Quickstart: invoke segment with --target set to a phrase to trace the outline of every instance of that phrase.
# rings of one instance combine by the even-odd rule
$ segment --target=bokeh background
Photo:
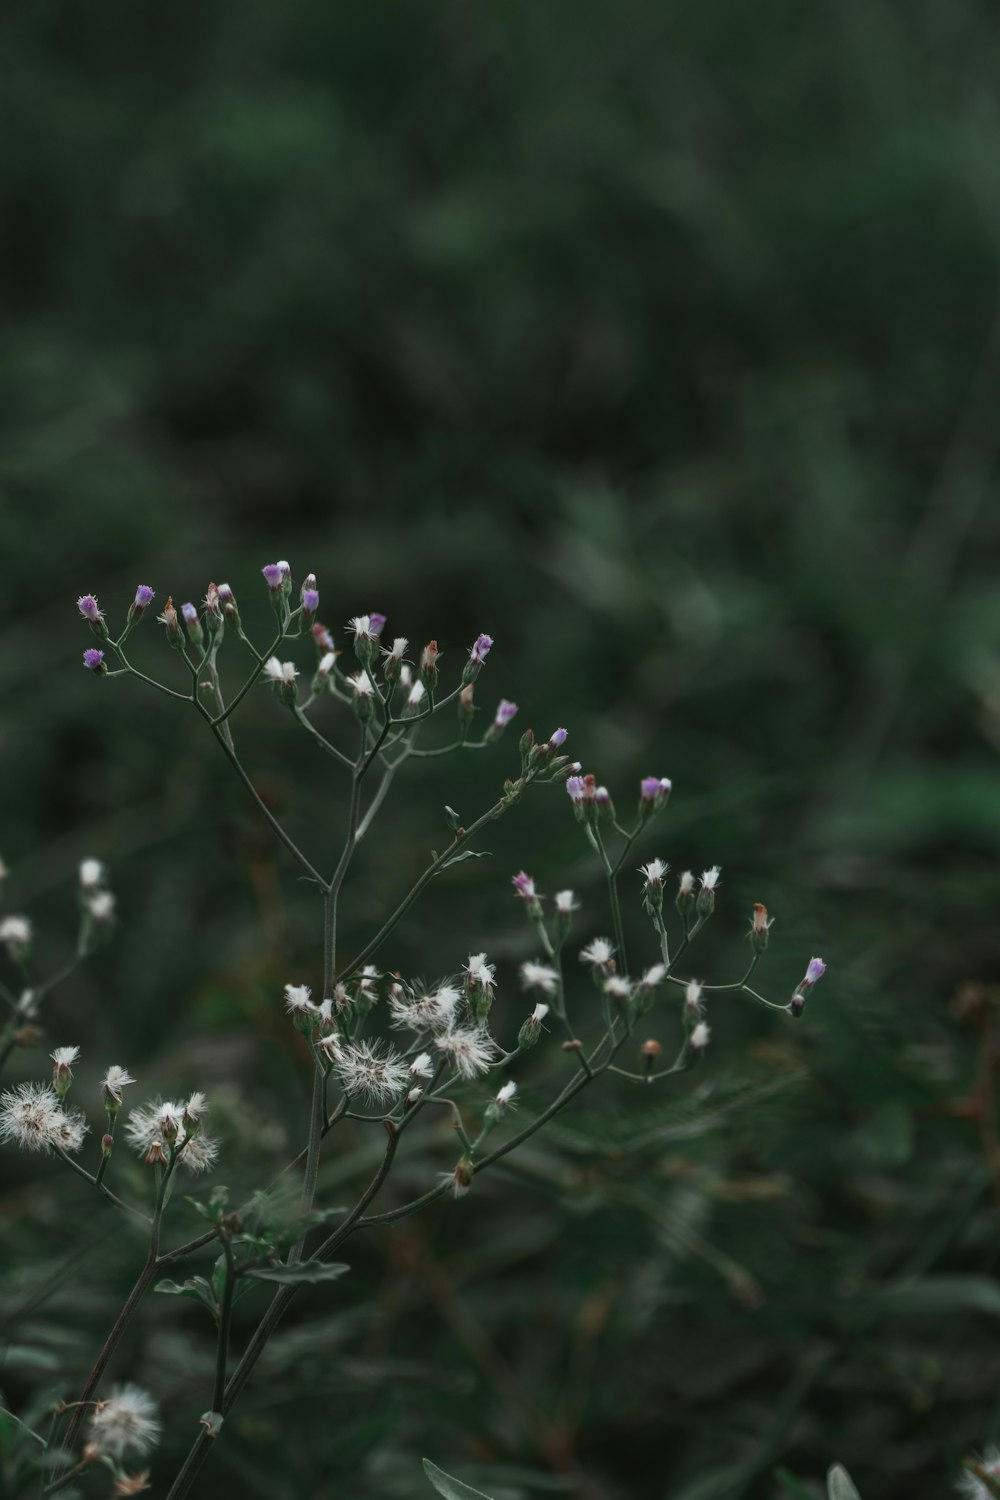
[[[437,636],[453,673],[479,629],[497,637],[479,698],[513,697],[540,734],[566,723],[574,752],[630,807],[640,774],[670,774],[674,799],[636,854],[723,872],[718,913],[691,962],[702,979],[740,974],[752,902],[777,917],[761,983],[783,1000],[815,952],[831,966],[799,1026],[735,1000],[713,1002],[711,1055],[673,1088],[606,1083],[460,1202],[350,1243],[351,1276],[302,1302],[283,1328],[195,1493],[403,1500],[427,1494],[422,1455],[505,1500],[564,1493],[588,1500],[756,1500],[814,1495],[830,1461],[847,1463],[867,1500],[929,1500],[946,1492],[965,1453],[1000,1440],[1000,1197],[995,1130],[1000,707],[997,458],[1000,343],[996,13],[978,0],[564,4],[186,0],[169,7],[14,0],[0,22],[0,554],[4,559],[0,796],[6,908],[35,917],[39,971],[54,969],[73,945],[78,859],[108,860],[122,918],[113,942],[51,998],[45,1038],[8,1064],[7,1078],[44,1076],[50,1045],[82,1042],[81,1100],[111,1060],[129,1065],[145,1095],[205,1086],[226,1145],[219,1176],[237,1195],[283,1161],[302,1136],[308,1067],[279,1010],[285,980],[319,981],[315,900],[262,827],[196,717],[126,681],[97,682],[81,670],[76,594],[92,589],[117,619],[139,581],[181,600],[227,578],[261,643],[270,622],[258,568],[279,556],[318,574],[327,624],[376,608],[415,643]],[[14,1409],[76,1387],[136,1270],[143,1248],[58,1169],[6,1153],[3,1168],[2,1388]],[[382,959],[433,978],[485,947],[502,969],[496,1024],[510,1035],[525,1011],[515,965],[534,953],[508,883],[523,865],[545,890],[577,888],[580,941],[608,929],[600,877],[559,793],[516,811],[414,911]],[[491,754],[423,766],[394,791],[345,901],[343,948],[356,949],[444,836],[443,807],[485,808],[517,756],[513,735]],[[114,1363],[163,1402],[170,1436],[153,1469],[161,1495],[211,1392],[212,1335],[196,1306],[153,1296]],[[268,803],[329,863],[344,816],[343,782],[263,690],[240,713],[239,745]],[[368,1178],[379,1144],[358,1125],[329,1146],[321,1191],[332,1204]],[[447,1122],[407,1149],[388,1207],[454,1161]],[[522,1115],[543,1103],[568,1065],[554,1044],[522,1069]],[[177,668],[151,618],[136,639],[136,662],[167,677]],[[649,941],[630,873],[627,920],[634,950]],[[664,1004],[648,1026],[669,1047],[678,1017]],[[119,1153],[116,1182],[142,1193],[143,1178]],[[177,1238],[198,1224],[178,1199]]]

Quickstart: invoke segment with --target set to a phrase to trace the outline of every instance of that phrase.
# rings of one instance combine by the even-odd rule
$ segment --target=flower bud
[[[205,636],[199,618],[196,606],[191,601],[181,604],[181,613],[188,638],[197,651],[203,652],[205,648]]]
[[[103,613],[99,607],[96,597],[88,594],[80,597],[76,604],[81,615],[88,623],[93,633],[103,640],[110,638]]]
[[[518,1034],[518,1045],[521,1050],[526,1050],[535,1045],[539,1038],[542,1027],[542,1022],[549,1011],[549,1006],[540,1001],[535,1007],[532,1013],[523,1023]]]
[[[762,954],[768,947],[769,929],[773,922],[773,918],[768,919],[767,908],[761,903],[755,903],[751,920],[750,940],[752,949],[755,954]]]
[[[302,616],[307,623],[312,620],[318,610],[319,598],[316,576],[311,573],[305,579],[301,588],[300,597]]]
[[[640,784],[639,817],[644,821],[654,812],[665,806],[672,789],[672,783],[669,778],[644,777]]]
[[[699,918],[706,919],[713,913],[715,905],[715,892],[721,871],[719,866],[714,866],[704,872],[701,878],[701,887],[697,897],[696,908]]]
[[[103,1158],[109,1158],[112,1154],[114,1143],[114,1138],[110,1133],[106,1133],[102,1136],[101,1145],[101,1150]]]
[[[463,684],[471,682],[477,678],[494,643],[492,637],[481,633],[477,637],[469,653],[469,658],[463,670],[462,680]]]
[[[96,648],[87,648],[83,653],[83,666],[98,676],[108,675],[108,669],[104,657],[104,652]]]
[[[146,585],[139,585],[136,590],[134,598],[128,609],[128,619],[132,621],[140,618],[155,596],[153,589]]]
[[[170,646],[179,652],[183,652],[185,643],[178,619],[178,613],[172,602],[173,597],[169,596],[162,614],[158,616],[158,621],[164,625],[168,642]]]
[[[493,721],[485,737],[488,742],[495,742],[517,713],[517,705],[505,699],[501,699],[496,709]]]
[[[662,1045],[658,1040],[648,1039],[641,1044],[640,1051],[646,1073],[650,1074],[654,1071],[657,1060],[662,1052]]]
[[[437,664],[440,654],[436,639],[432,639],[423,649],[420,660],[420,678],[427,687],[434,689],[438,681],[438,669]]]
[[[224,631],[224,621],[219,592],[214,582],[210,582],[206,592],[205,605],[205,623],[210,637],[214,638]]]
[[[474,684],[468,683],[461,690],[458,701],[458,715],[460,720],[471,721],[475,713],[474,698]]]
[[[218,587],[218,593],[222,608],[226,619],[238,627],[240,623],[240,616],[236,600],[233,591],[228,583],[220,583]]]

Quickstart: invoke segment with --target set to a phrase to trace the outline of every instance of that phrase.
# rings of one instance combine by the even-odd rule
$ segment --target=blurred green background
[[[76,595],[91,589],[118,620],[139,581],[183,600],[226,578],[261,644],[270,624],[259,567],[279,556],[318,574],[326,623],[378,608],[413,642],[440,639],[446,680],[479,629],[498,638],[478,692],[485,710],[508,695],[540,735],[566,723],[572,750],[629,808],[640,774],[670,774],[674,799],[637,853],[723,871],[718,914],[691,962],[705,980],[739,975],[754,900],[777,918],[761,984],[783,1000],[814,952],[831,965],[800,1026],[731,1000],[713,1002],[711,1055],[673,1089],[604,1084],[464,1200],[350,1244],[351,1277],[302,1303],[280,1333],[195,1492],[306,1500],[421,1496],[423,1454],[505,1500],[563,1492],[590,1500],[758,1500],[812,1494],[831,1460],[845,1461],[868,1500],[940,1497],[966,1452],[1000,1440],[994,1018],[1000,983],[1000,594],[996,464],[1000,399],[998,17],[975,0],[561,4],[206,0],[163,7],[14,0],[0,21],[0,554],[5,559],[0,776],[7,909],[34,915],[43,973],[72,945],[77,860],[95,854],[110,862],[122,920],[114,942],[51,1000],[48,1036],[6,1076],[43,1077],[50,1045],[82,1042],[81,1100],[109,1061],[128,1064],[147,1095],[205,1086],[226,1145],[218,1178],[239,1192],[281,1164],[303,1133],[307,1064],[279,1010],[283,983],[319,981],[315,901],[263,829],[197,718],[125,681],[97,682],[81,670]],[[0,1319],[12,1344],[0,1380],[16,1411],[38,1390],[73,1393],[141,1260],[142,1247],[56,1169],[5,1153]],[[608,928],[599,875],[559,793],[522,807],[484,841],[494,856],[449,871],[403,927],[382,960],[433,978],[484,947],[502,966],[496,1024],[510,1036],[524,1014],[515,965],[535,952],[508,891],[513,870],[581,893],[580,941]],[[442,839],[445,802],[469,817],[489,803],[517,757],[513,734],[494,753],[420,767],[394,791],[344,904],[343,950],[356,950]],[[344,817],[343,782],[263,690],[248,700],[236,730],[247,765],[273,809],[329,864]],[[169,1421],[153,1491],[162,1494],[211,1391],[212,1339],[196,1308],[152,1296],[112,1371],[154,1390]],[[379,1145],[359,1127],[329,1147],[322,1191],[330,1204],[366,1180]],[[453,1164],[446,1122],[406,1155],[386,1207]],[[523,1114],[541,1106],[568,1065],[554,1044],[522,1071]],[[146,670],[177,671],[151,619],[133,653]],[[633,949],[648,940],[632,875],[625,881]],[[678,1022],[666,1005],[648,1023],[668,1047]],[[73,1274],[40,1302],[47,1276],[73,1251]],[[116,1181],[144,1185],[120,1152]],[[177,1238],[198,1226],[178,1200]]]

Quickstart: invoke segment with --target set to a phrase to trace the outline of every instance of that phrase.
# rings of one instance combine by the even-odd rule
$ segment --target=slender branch
[[[221,1241],[226,1262],[226,1274],[220,1311],[215,1384],[213,1393],[212,1410],[221,1413],[225,1387],[229,1348],[232,1309],[236,1278],[236,1269],[230,1237],[221,1228],[217,1234]]]

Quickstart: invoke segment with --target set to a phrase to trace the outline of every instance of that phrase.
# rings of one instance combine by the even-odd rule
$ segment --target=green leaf
[[[913,1281],[884,1287],[877,1295],[876,1303],[880,1311],[890,1312],[894,1316],[909,1314],[915,1316],[948,1316],[964,1313],[1000,1316],[1000,1285],[988,1276],[974,1274],[929,1275]]]
[[[247,1269],[241,1273],[254,1279],[287,1284],[309,1284],[336,1280],[351,1268],[347,1264],[306,1261],[292,1265],[280,1264],[257,1266]]]
[[[217,1303],[209,1283],[204,1277],[197,1276],[181,1284],[169,1279],[158,1281],[153,1289],[156,1293],[184,1297],[198,1302],[204,1306],[215,1316],[217,1309]]]
[[[450,866],[471,858],[475,858],[492,857],[491,851],[481,851],[465,850],[453,856],[442,864],[440,868],[442,871]]]
[[[447,823],[454,832],[461,826],[461,821],[460,816],[456,810],[446,805],[444,810]]]
[[[841,1464],[833,1464],[828,1472],[827,1477],[828,1500],[860,1500],[859,1494],[846,1469]]]
[[[429,1460],[425,1458],[422,1463],[426,1475],[437,1491],[448,1500],[491,1500],[481,1492],[448,1475]]]

